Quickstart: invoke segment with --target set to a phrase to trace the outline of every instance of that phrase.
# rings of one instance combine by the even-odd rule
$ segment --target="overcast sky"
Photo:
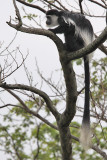
[[[20,50],[25,58],[29,50],[29,55],[26,61],[26,64],[29,70],[29,71],[33,72],[33,75],[35,80],[35,84],[39,82],[40,79],[38,77],[36,73],[35,60],[36,57],[38,64],[41,71],[47,78],[50,77],[51,72],[53,71],[61,68],[59,61],[59,58],[57,50],[55,45],[49,38],[41,36],[27,34],[25,33],[18,32],[14,42],[12,44],[9,49],[9,51],[13,51],[16,47],[20,47]],[[6,21],[9,21],[10,17],[11,16],[14,20],[15,15],[15,11],[13,5],[12,0],[2,0],[0,4],[0,43],[3,43],[2,47],[0,48],[0,52],[6,48],[4,47],[7,47],[14,37],[17,31],[6,24]],[[28,82],[25,74],[22,67],[13,74],[8,78],[5,81],[8,83],[12,83],[16,82],[13,80],[17,80],[17,83],[28,84]],[[103,18],[92,18],[88,17],[90,20],[93,26],[95,33],[100,33],[105,27],[105,19]],[[100,7],[96,5],[92,6],[92,5],[93,4],[89,3],[92,13],[96,15],[105,15],[105,10]],[[40,13],[34,9],[30,8],[24,6],[25,10],[30,13],[31,12],[35,14]],[[7,52],[4,52],[0,58],[0,64],[3,65],[5,57],[3,55]],[[13,101],[13,97],[10,96],[7,93],[3,98],[5,102],[7,100],[7,96],[9,96],[10,100],[11,101]],[[0,159],[5,160],[7,160],[6,159],[3,153],[2,154],[0,153]],[[30,24],[37,25],[33,23],[28,21],[29,20],[25,20],[24,21],[26,24]],[[98,58],[98,56],[100,53],[99,50],[96,54],[95,52],[94,58]],[[20,64],[21,59],[20,55],[18,55],[17,59]],[[44,24],[45,19],[45,17],[42,13],[42,18]],[[17,3],[19,8],[21,9],[22,7],[23,6]],[[77,73],[79,73],[81,69],[78,68]],[[4,105],[1,102],[0,100],[0,105]],[[101,56],[104,56],[103,52],[102,54],[101,52]],[[0,94],[1,97],[4,96]],[[4,110],[5,109],[2,110],[2,114]],[[57,77],[53,77],[54,79]],[[3,158],[1,158],[2,155]]]

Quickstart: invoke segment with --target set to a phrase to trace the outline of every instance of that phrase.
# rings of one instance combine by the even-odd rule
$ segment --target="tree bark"
[[[66,58],[64,55],[69,54],[67,53],[63,51],[64,52],[59,52],[60,60],[62,67],[62,68],[64,75],[65,82],[66,88],[66,106],[65,111],[60,115],[60,119],[58,116],[57,120],[56,118],[58,127],[59,130],[61,146],[62,154],[62,160],[72,160],[72,146],[71,135],[69,127],[69,125],[74,117],[76,112],[76,108],[77,92],[77,87],[75,75],[72,65],[72,63],[67,63]]]
[[[59,126],[60,141],[61,143],[62,159],[63,160],[72,160],[72,148],[71,135],[69,127],[64,127],[60,126],[62,127]]]

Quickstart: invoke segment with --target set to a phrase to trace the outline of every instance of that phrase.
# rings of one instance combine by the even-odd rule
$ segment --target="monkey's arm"
[[[57,26],[59,27],[52,29],[48,29],[51,31],[55,34],[59,33],[61,33],[59,34],[64,33],[65,29],[65,27],[63,26]],[[67,26],[66,27],[67,29]]]
[[[71,31],[69,32],[73,31],[71,32],[75,33],[75,26],[72,27],[72,30],[71,28],[68,24],[63,26],[57,26],[59,27],[52,29],[48,29],[51,31],[55,34],[59,33],[62,34],[60,33],[65,33]]]
[[[60,34],[63,33],[67,33],[67,32],[71,34],[74,34],[75,32],[75,26],[73,24],[69,24],[64,21],[63,18],[61,18],[57,21],[59,22],[59,26],[53,29],[48,29],[51,31],[55,34],[60,33]]]

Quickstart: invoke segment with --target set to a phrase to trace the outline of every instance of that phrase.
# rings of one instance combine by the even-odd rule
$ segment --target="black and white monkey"
[[[46,15],[47,21],[46,19],[46,24],[50,31],[51,31],[56,34],[60,34],[63,33],[65,38],[65,49],[70,52],[76,51],[86,46],[94,40],[94,37],[93,28],[89,20],[85,18],[85,16],[79,13],[77,13],[66,11],[59,11],[55,9],[53,9],[48,11],[47,11]],[[90,128],[90,81],[89,62],[89,56],[84,56],[84,61],[85,79],[85,100],[83,118],[82,123],[80,140],[83,146],[87,149],[88,146],[89,148],[90,142],[90,135],[91,137]]]

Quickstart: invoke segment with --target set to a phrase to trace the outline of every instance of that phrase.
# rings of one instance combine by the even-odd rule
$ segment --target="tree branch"
[[[20,3],[25,5],[39,10],[44,13],[47,13],[45,12],[47,11],[42,8],[36,5],[31,4],[21,0],[15,0],[19,2],[20,2]]]
[[[16,4],[15,0],[13,0],[13,2],[15,9],[18,20],[18,24],[12,24],[11,22],[11,18],[9,22],[7,22],[8,25],[13,28],[17,30],[18,31],[19,31],[31,34],[43,35],[48,37],[53,40],[57,47],[59,52],[61,52],[61,50],[64,50],[64,46],[63,43],[60,38],[59,38],[53,33],[49,31],[43,29],[31,28],[27,28],[22,26],[22,23],[20,13]],[[16,0],[21,3],[25,4],[27,3],[21,0]],[[46,12],[45,10],[44,13]]]
[[[102,152],[102,148],[101,150],[98,146],[92,145],[91,148],[101,155],[104,159],[107,159],[107,155],[103,150]],[[78,138],[71,135],[71,138],[79,142],[79,139]]]
[[[37,143],[37,152],[34,156],[33,160],[37,160],[40,150],[39,141],[39,136],[40,128],[41,124],[37,126],[37,131],[36,135]]]
[[[29,113],[35,116],[48,125],[53,128],[57,130],[59,129],[54,125],[48,121],[44,118],[39,115],[39,114],[34,111],[30,110],[26,105],[19,97],[20,96],[18,96],[13,92],[11,90],[7,89],[8,87],[4,89],[8,92],[9,92],[12,96],[16,98],[23,107],[24,110]]]
[[[107,49],[106,48],[102,43],[99,47],[100,50],[107,55]],[[99,38],[97,37],[99,36],[95,35],[96,38]]]
[[[0,109],[10,106],[19,107],[21,108],[21,106],[12,104],[6,104],[2,106],[0,106]]]
[[[61,121],[62,119],[61,124],[61,125],[65,126],[69,126],[69,125],[71,121],[75,115],[76,111],[76,107],[77,93],[77,87],[75,75],[71,62],[67,64],[65,64],[62,62],[61,61],[63,70],[64,73],[64,76],[66,84],[66,108],[64,112],[61,116],[62,116]]]
[[[102,43],[99,47],[100,50],[106,55],[107,55],[107,49],[106,48]]]
[[[67,59],[66,57],[67,62],[68,62],[75,59],[79,58],[84,57],[84,56],[89,54],[96,50],[102,43],[104,43],[107,38],[107,27],[106,27],[103,32],[99,35],[97,39],[96,39],[90,44],[88,46],[81,49],[75,52],[74,52],[67,54]]]
[[[64,46],[63,43],[60,38],[50,31],[44,29],[32,28],[27,28],[22,26],[19,28],[17,28],[17,25],[11,23],[11,21],[6,23],[8,24],[8,25],[13,28],[17,30],[17,31],[21,31],[22,32],[31,34],[40,35],[46,36],[51,39],[53,40],[56,45],[59,52],[62,52],[60,51],[64,50]]]
[[[93,144],[91,148],[101,155],[105,160],[107,159],[107,154],[106,153],[96,146],[94,146]]]
[[[16,84],[15,86],[16,86],[18,87],[12,87],[13,85],[7,85],[7,87],[3,87],[4,86],[4,84],[0,84],[0,87],[2,87],[6,89],[6,90],[18,100],[24,108],[22,109],[24,109],[29,113],[35,116],[48,125],[53,128],[57,130],[59,129],[54,125],[52,124],[48,121],[42,117],[38,114],[33,111],[30,110],[25,104],[16,94],[11,91],[5,88],[9,88],[14,89],[12,88],[16,89],[14,88],[19,89],[20,87],[19,88]],[[101,149],[96,146],[92,145],[92,147],[91,148],[101,155],[103,157],[106,159],[107,159],[107,157],[106,153],[101,150]],[[79,142],[79,139],[76,137],[72,135],[71,134],[71,138]]]
[[[18,28],[21,26],[22,26],[22,22],[20,13],[18,8],[16,4],[16,2],[17,1],[13,0],[13,2],[15,9],[16,15],[18,19],[17,29]]]
[[[89,0],[89,1],[98,5],[106,9],[107,9],[107,6],[105,6],[98,2],[94,0]]]
[[[43,98],[46,103],[48,108],[56,118],[60,115],[59,114],[57,110],[56,111],[55,106],[54,108],[51,100],[48,95],[44,92],[33,87],[25,85],[17,84],[13,85],[9,84],[2,84],[4,83],[0,84],[0,88],[1,87],[5,89],[18,89],[30,91],[36,94],[37,94]],[[23,105],[26,110],[26,107],[24,103],[23,104]],[[8,91],[9,93],[12,91]],[[20,103],[22,103],[21,100]]]
[[[65,10],[69,10],[63,5],[61,4],[63,3],[58,0],[55,1],[61,6],[59,7],[61,7]]]
[[[5,128],[5,130],[7,134],[10,138],[12,143],[13,148],[18,159],[18,160],[22,160],[22,157],[19,153],[18,147],[17,146],[12,135],[7,131],[9,130]]]
[[[54,4],[50,1],[46,0],[44,0],[45,2],[51,6],[52,6],[57,9],[60,10],[62,9],[58,7],[59,6]]]
[[[82,3],[83,0],[79,0],[79,3],[81,14],[84,14],[83,10]]]

